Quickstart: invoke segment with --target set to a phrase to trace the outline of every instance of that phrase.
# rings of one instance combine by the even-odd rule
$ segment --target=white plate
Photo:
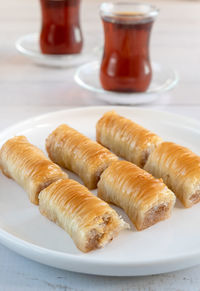
[[[31,34],[25,35],[19,38],[16,42],[16,49],[22,54],[27,57],[31,59],[36,63],[42,65],[54,67],[71,67],[80,65],[86,62],[91,59],[91,54],[86,53],[83,47],[83,52],[79,54],[63,55],[50,55],[42,54],[40,50],[39,43],[39,34],[37,33],[33,33]]]
[[[87,90],[91,91],[95,93],[95,97],[101,100],[105,101],[110,104],[119,104],[123,105],[132,104],[139,104],[150,103],[154,101],[158,98],[164,93],[174,88],[178,81],[178,73],[169,67],[153,62],[152,66],[153,74],[152,81],[147,91],[143,93],[122,93],[107,91],[103,89],[100,82],[99,77],[100,61],[94,61],[83,65],[78,68],[74,77],[76,82],[82,87]]]
[[[85,254],[80,252],[75,246],[68,234],[56,225],[48,220],[39,213],[38,207],[30,203],[25,192],[12,180],[8,179],[0,173],[0,242],[11,249],[24,256],[48,265],[72,271],[102,275],[128,276],[133,275],[147,275],[172,271],[192,266],[200,262],[200,203],[190,209],[185,209],[177,202],[171,218],[139,232],[134,229],[124,231],[105,248]],[[46,136],[58,125],[65,122],[91,138],[95,139],[95,125],[97,121],[104,112],[112,109],[161,135],[164,139],[174,141],[190,148],[200,155],[200,124],[187,118],[158,111],[137,108],[119,107],[89,107],[85,108],[67,110],[53,113],[34,118],[9,128],[0,134],[0,145],[9,138],[18,134],[25,134],[31,142],[43,149]],[[116,209],[128,221],[127,216],[117,208]],[[70,174],[70,176],[77,179],[76,175]]]

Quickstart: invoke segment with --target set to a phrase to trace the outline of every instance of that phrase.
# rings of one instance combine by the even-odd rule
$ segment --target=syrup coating
[[[130,162],[124,161],[116,161],[104,171],[98,184],[98,196],[106,201],[114,204],[122,208],[127,214],[138,230],[141,230],[161,220],[168,218],[170,215],[175,202],[175,196],[172,191],[170,191],[161,179],[156,179],[150,174]]]
[[[18,184],[22,186],[28,194],[30,201],[35,204],[38,204],[38,196],[39,192],[50,184],[54,182],[59,179],[66,179],[68,176],[59,167],[46,157],[44,153],[38,148],[30,143],[25,136],[17,136],[8,140],[2,147],[0,151],[0,166],[3,172],[6,176],[11,178],[15,180]]]
[[[185,207],[189,207],[196,203],[200,201],[200,157],[198,156],[188,149],[184,147],[171,142],[162,142],[151,154],[144,168],[153,175],[158,178],[162,178],[166,185],[173,191],[183,204]]]
[[[41,192],[39,196],[39,208],[41,213],[64,229],[71,237],[79,249],[84,252],[87,252],[94,249],[103,247],[115,237],[122,229],[129,228],[129,225],[122,220],[118,215],[108,204],[89,192],[87,188],[75,181],[69,179],[65,180],[59,180],[52,184]]]
[[[103,145],[112,151],[117,155],[139,166],[139,167],[143,167],[149,155],[154,149],[162,140],[160,137],[139,125],[130,120],[119,115],[115,111],[111,111],[104,114],[103,116],[98,122],[96,126],[96,141]]]
[[[46,148],[50,158],[53,161],[59,165],[72,171],[80,176],[87,188],[92,189],[96,188],[99,179],[102,172],[114,161],[119,159],[107,149],[102,146],[96,142],[92,140],[70,127],[65,124],[62,124],[53,131],[48,137],[46,141]]]

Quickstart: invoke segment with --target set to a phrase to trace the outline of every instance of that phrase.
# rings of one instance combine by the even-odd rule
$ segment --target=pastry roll
[[[86,252],[94,249],[103,247],[117,235],[122,229],[129,228],[129,225],[122,220],[118,215],[107,203],[90,193],[86,187],[73,180],[68,179],[66,180],[61,180],[57,181],[46,188],[39,194],[39,209],[42,214],[65,230],[71,237],[76,245],[81,251]]]
[[[54,130],[49,136],[46,141],[46,148],[50,158],[53,161],[62,167],[70,170],[80,176],[84,183],[87,188],[92,189],[96,188],[99,179],[102,172],[114,161],[118,159],[117,157],[108,150],[96,142],[91,140],[85,136],[74,129],[64,124]]]
[[[163,142],[158,146],[154,152],[152,152],[144,168],[153,175],[158,178],[162,178],[165,184],[173,191],[183,204],[186,207],[190,207],[194,204],[200,201],[200,157],[195,154],[188,149],[171,142]]]
[[[62,171],[59,166],[58,166],[48,159],[40,149],[29,143],[25,136],[16,136],[16,137],[9,139],[2,147],[0,151],[0,166],[3,172],[6,176],[15,180],[19,185],[23,187],[28,194],[30,201],[35,204],[38,204],[38,196],[39,192],[52,183],[59,179],[65,179],[68,177],[67,174]]]
[[[109,166],[103,173],[98,184],[98,196],[102,199],[109,203],[112,203],[122,208],[127,214],[138,230],[142,230],[156,223],[169,217],[175,202],[175,196],[162,181],[163,180],[156,179],[150,174],[130,162],[124,161],[116,161]]]
[[[103,116],[98,122],[96,126],[96,141],[103,145],[112,151],[116,154],[129,161],[139,166],[139,167],[143,167],[149,155],[154,149],[162,140],[160,137],[139,125],[128,119],[118,115],[115,111],[111,111],[104,114]]]

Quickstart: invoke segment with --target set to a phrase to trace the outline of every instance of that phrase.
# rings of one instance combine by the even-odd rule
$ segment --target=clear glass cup
[[[105,43],[103,56],[100,69],[100,80],[103,88],[110,91],[133,92],[143,92],[147,90],[150,84],[152,77],[152,71],[149,53],[149,43],[152,26],[159,11],[155,6],[149,4],[145,4],[126,2],[117,2],[113,3],[109,2],[104,2],[100,8],[100,14],[103,22]]]
[[[80,4],[80,0],[40,0],[42,15],[42,23],[40,37],[40,46],[42,53],[47,54],[76,54],[81,52],[83,44],[82,32],[81,31],[79,16]]]

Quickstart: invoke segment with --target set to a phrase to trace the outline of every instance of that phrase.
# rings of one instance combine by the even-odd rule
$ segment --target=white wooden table
[[[14,44],[17,38],[22,35],[39,30],[40,22],[39,3],[35,0],[9,0],[1,1],[0,18],[1,23],[0,28],[0,130],[21,120],[43,113],[67,107],[78,106],[100,105],[105,103],[96,100],[92,94],[81,89],[73,80],[75,69],[55,69],[36,66],[28,59],[18,54],[15,49]],[[175,89],[152,104],[147,106],[192,117],[200,120],[200,7],[200,1],[162,1],[154,0],[155,4],[160,7],[161,13],[154,27],[151,44],[152,59],[156,60],[164,64],[169,64],[179,72],[180,82]],[[18,255],[0,245],[0,290],[68,290],[72,291],[89,290],[114,290],[137,290],[160,291],[164,290],[179,291],[195,291],[200,290],[200,266],[194,267],[190,269],[162,275],[144,277],[122,278],[92,276],[73,273],[52,268],[33,262]],[[98,14],[98,6],[101,1],[93,0],[83,0],[82,11],[82,20],[86,46],[88,50],[103,43],[102,29]]]

